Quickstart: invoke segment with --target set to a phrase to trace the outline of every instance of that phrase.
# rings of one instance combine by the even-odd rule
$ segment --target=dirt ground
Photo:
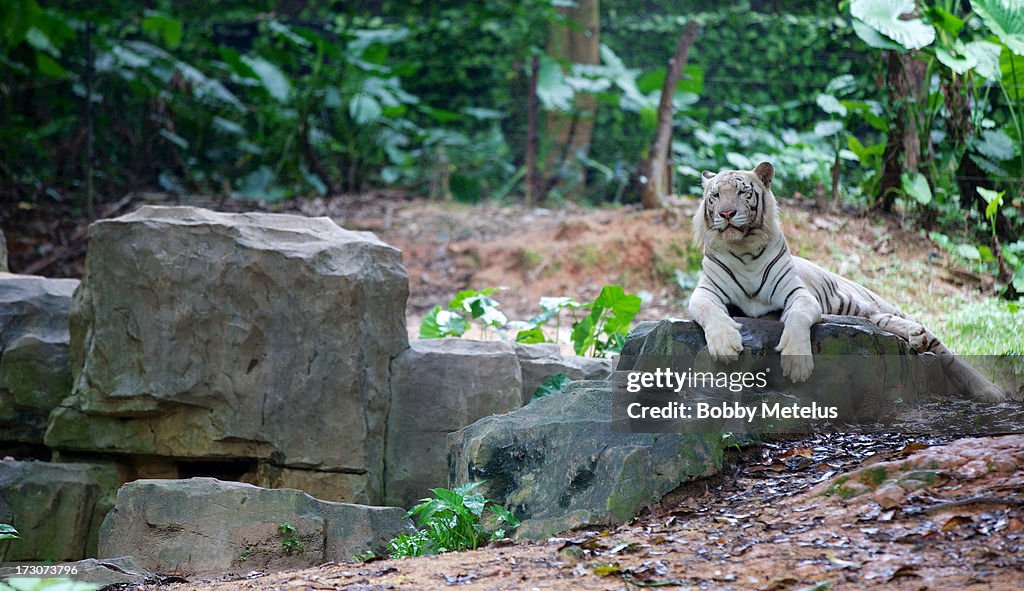
[[[677,284],[677,272],[691,275],[698,269],[700,253],[691,243],[690,217],[698,202],[682,198],[663,211],[642,211],[635,207],[585,208],[571,203],[557,209],[529,208],[522,205],[471,205],[425,200],[400,193],[382,192],[289,202],[276,207],[236,201],[195,197],[173,198],[160,194],[137,194],[101,208],[106,218],[126,213],[141,204],[191,204],[227,211],[261,209],[330,217],[346,229],[371,231],[402,251],[410,280],[408,319],[410,336],[416,336],[422,316],[437,303],[443,306],[462,288],[504,287],[496,296],[509,319],[526,319],[537,313],[540,296],[572,296],[581,302],[593,299],[604,284],[615,283],[646,298],[639,319],[686,317],[685,296]],[[962,270],[912,227],[902,227],[899,220],[874,221],[850,212],[823,214],[814,210],[807,201],[782,199],[783,226],[793,251],[866,285],[941,332],[944,314],[961,303],[979,299],[978,289],[991,289],[991,280]],[[79,220],[44,210],[17,211],[3,222],[8,240],[12,270],[56,277],[81,277],[87,241],[87,226]],[[921,298],[922,288],[932,297]]]
[[[958,440],[945,446],[934,439],[897,436],[825,435],[803,440],[769,444],[738,459],[729,472],[713,480],[694,483],[674,493],[634,522],[614,529],[573,532],[541,542],[512,544],[432,557],[340,564],[270,574],[255,572],[179,584],[146,586],[147,591],[319,590],[560,589],[615,590],[648,587],[772,591],[816,589],[985,590],[1020,589],[1024,568],[1024,436]]]

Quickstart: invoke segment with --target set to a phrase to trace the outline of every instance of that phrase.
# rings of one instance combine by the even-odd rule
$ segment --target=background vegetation
[[[6,218],[18,211],[59,206],[82,216],[132,190],[147,189],[272,201],[395,187],[425,195],[469,201],[522,198],[530,181],[527,152],[535,145],[539,196],[555,206],[565,198],[595,204],[637,202],[641,165],[650,149],[667,62],[685,23],[698,22],[701,28],[674,96],[674,191],[695,194],[701,168],[749,167],[764,158],[777,164],[779,195],[812,195],[824,209],[853,205],[868,212],[909,214],[941,246],[966,263],[997,278],[1000,293],[1014,299],[1024,290],[1024,180],[1024,10],[1016,0],[888,0],[711,2],[706,0],[552,0],[300,2],[68,1],[7,0],[0,5],[0,201]],[[554,39],[585,38],[597,60]],[[583,22],[588,11],[600,16],[594,28]]]

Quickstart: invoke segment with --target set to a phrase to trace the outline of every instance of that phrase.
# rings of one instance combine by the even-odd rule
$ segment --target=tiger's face
[[[717,173],[706,171],[701,174],[704,191],[703,200],[694,219],[695,239],[733,242],[742,241],[755,234],[771,233],[775,228],[775,217],[774,198],[770,190],[770,183],[775,171],[770,163],[760,163],[753,171],[729,170]]]

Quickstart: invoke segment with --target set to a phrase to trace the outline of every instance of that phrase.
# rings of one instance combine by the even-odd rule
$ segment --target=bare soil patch
[[[322,566],[272,574],[257,573],[146,589],[177,591],[205,591],[293,589],[339,590],[416,589],[567,589],[612,590],[651,587],[752,590],[827,589],[1019,589],[1024,569],[1024,436],[960,440],[944,446],[926,437],[829,435],[768,445],[739,459],[730,472],[711,481],[691,483],[630,524],[615,529],[574,532],[542,542],[516,544],[430,557]],[[837,477],[854,468],[843,482],[861,481],[865,490],[848,500],[837,492]],[[922,469],[937,475],[927,483],[921,478]]]

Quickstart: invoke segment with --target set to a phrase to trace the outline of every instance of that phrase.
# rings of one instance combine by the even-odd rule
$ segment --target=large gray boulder
[[[76,279],[51,279],[42,277],[0,273],[0,441],[41,444],[49,414],[71,391],[71,375],[68,348],[68,316],[73,292],[79,283]]]
[[[500,341],[475,341],[459,339],[416,340],[392,362],[391,388],[392,396],[388,423],[385,466],[386,504],[408,507],[430,493],[430,489],[447,485],[447,435],[486,416],[508,412],[522,406],[523,387],[520,367],[513,344]]]
[[[547,378],[561,373],[571,380],[600,380],[609,377],[613,369],[613,360],[606,358],[596,358],[568,355],[563,355],[558,346],[552,343],[534,344],[515,343],[515,350],[521,367],[523,386],[523,404],[529,403],[537,389]]]
[[[188,459],[255,458],[281,468],[339,475],[337,487],[353,491],[352,502],[376,502],[381,500],[385,420],[389,408],[388,362],[408,346],[404,312],[409,287],[400,252],[368,233],[343,230],[328,219],[271,214],[226,214],[190,207],[144,207],[130,214],[93,224],[84,280],[75,295],[71,312],[71,348],[75,393],[54,411],[44,442],[57,450],[97,451]]]
[[[118,492],[115,506],[103,522],[100,536],[99,557],[130,555],[141,568],[160,573],[205,574],[242,570],[280,570],[320,564],[331,561],[350,561],[356,555],[371,551],[379,555],[385,553],[387,541],[412,527],[401,508],[364,506],[318,500],[297,489],[266,489],[244,483],[224,482],[210,478],[193,478],[185,480],[139,480],[124,485]]]
[[[753,372],[766,371],[769,390],[835,407],[843,419],[868,420],[878,418],[915,402],[924,395],[945,396],[948,386],[937,357],[930,355],[918,355],[901,339],[876,327],[864,318],[827,315],[810,330],[815,369],[807,381],[795,384],[782,374],[779,355],[775,350],[784,327],[777,320],[738,318],[744,349],[738,361],[730,364],[717,364],[708,356],[703,329],[693,321],[673,320],[640,323],[628,337],[617,366],[617,371],[649,371],[659,367],[692,368],[701,371]]]
[[[720,433],[627,433],[615,424],[612,401],[617,387],[612,381],[574,382],[565,391],[536,400],[520,410],[501,416],[487,417],[449,436],[451,485],[483,481],[482,494],[512,510],[523,521],[516,536],[527,539],[539,539],[580,526],[621,524],[687,480],[717,473],[723,461],[725,442]]]
[[[98,464],[31,462],[6,459],[0,462],[0,522],[14,526],[20,534],[20,539],[0,543],[0,562],[23,561],[61,561],[76,560],[96,554],[99,525],[107,511],[113,506],[114,496],[120,481],[115,469],[110,466]]]

